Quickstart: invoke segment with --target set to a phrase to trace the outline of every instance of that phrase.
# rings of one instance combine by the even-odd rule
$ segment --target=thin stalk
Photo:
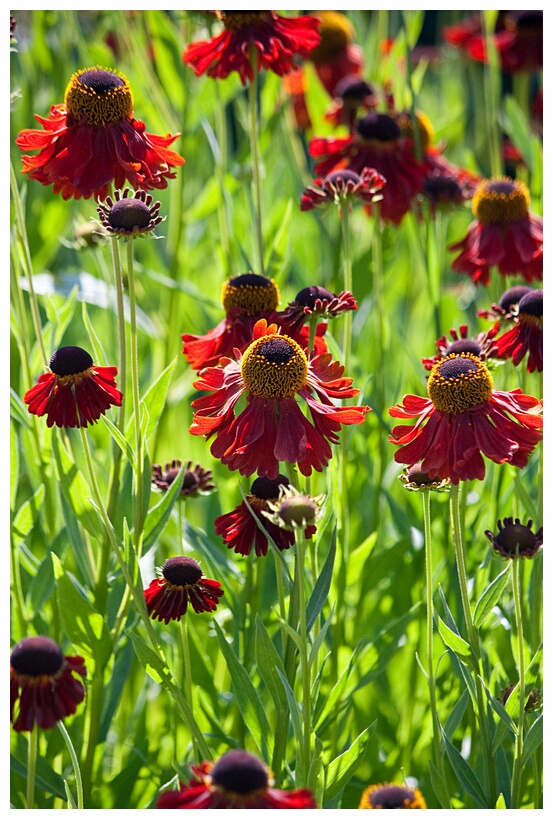
[[[180,619],[181,633],[182,656],[183,662],[183,683],[184,695],[192,713],[194,713],[194,695],[192,677],[192,668],[190,656],[190,650],[188,630],[188,624],[186,616]],[[194,758],[199,760],[199,751],[194,733],[192,736],[192,744],[194,752]]]
[[[30,306],[34,329],[36,338],[40,351],[44,366],[47,367],[49,359],[47,358],[42,335],[42,328],[36,294],[34,290],[32,264],[22,204],[13,166],[14,165],[10,164],[10,178],[16,218],[16,231],[24,251],[24,266],[28,287]]]
[[[137,558],[140,558],[143,521],[142,496],[143,470],[142,434],[141,430],[138,367],[138,353],[136,315],[136,303],[132,241],[128,241],[127,246],[127,271],[129,287],[130,317],[130,354],[133,410],[134,414],[135,442],[135,457],[136,463],[135,467],[134,498],[134,541]]]
[[[258,73],[255,58],[252,63],[253,78],[249,84],[248,89],[250,145],[252,162],[253,182],[255,227],[255,233],[258,261],[258,273],[264,276],[264,248],[262,226],[261,181],[259,146],[259,140]]]
[[[427,678],[433,728],[433,741],[435,762],[439,773],[446,787],[447,780],[445,774],[443,756],[440,741],[441,734],[437,703],[436,688],[436,683],[434,671],[433,644],[433,624],[434,620],[433,601],[433,568],[430,500],[430,491],[422,491],[424,524],[425,550],[426,596],[427,609],[426,626],[427,668]],[[449,805],[441,805],[442,808],[449,808]]]
[[[64,724],[60,719],[57,724],[66,744],[71,760],[75,776],[75,780],[77,795],[77,809],[84,809],[84,804],[83,787],[81,774],[78,759],[70,737]]]
[[[345,202],[340,210],[341,216],[342,239],[344,266],[344,290],[352,292],[353,284],[349,219],[350,217],[349,210],[349,203]],[[343,362],[346,375],[348,375],[351,350],[352,320],[352,310],[346,310],[343,317],[344,321],[343,346]]]
[[[483,81],[486,112],[486,128],[488,137],[487,142],[489,146],[491,175],[493,177],[501,176],[503,171],[501,145],[499,129],[499,104],[501,80],[501,72],[499,60],[493,34],[493,29],[489,24],[489,18],[485,12],[481,12],[483,19],[483,26],[485,34],[485,46],[488,59],[483,68]]]
[[[305,580],[305,542],[303,530],[296,530],[296,568],[294,582],[298,584],[299,612],[299,630],[301,647],[299,651],[302,681],[302,698],[303,734],[303,764],[302,769],[305,780],[298,783],[299,787],[306,787],[311,757],[311,738],[312,726],[311,703],[311,687],[309,657],[307,639]]]
[[[470,646],[477,665],[474,675],[477,696],[478,718],[482,743],[482,747],[488,794],[489,808],[495,807],[497,795],[496,772],[489,729],[485,699],[481,677],[482,673],[482,665],[478,632],[474,625],[470,603],[468,588],[468,582],[465,564],[462,534],[463,529],[460,516],[460,505],[459,484],[451,486],[450,497],[450,511],[457,568],[464,618]]]
[[[515,810],[520,807],[522,770],[522,757],[524,733],[525,705],[525,662],[523,628],[523,623],[521,602],[519,568],[520,559],[516,558],[511,561],[513,595],[515,614],[515,621],[517,636],[517,657],[519,677],[519,704],[518,727],[516,738],[512,781],[511,800],[511,809]]]
[[[36,767],[38,748],[38,728],[35,723],[29,733],[28,740],[27,769],[26,796],[26,809],[33,809],[35,787],[36,771]]]
[[[118,538],[108,517],[104,503],[100,493],[95,475],[85,430],[81,427],[80,432],[94,499],[107,532],[114,552],[130,592],[134,600],[147,632],[153,649],[164,666],[166,666],[166,661],[161,652],[158,641],[146,608],[143,590],[139,589],[134,583],[120,546]],[[164,684],[179,707],[189,728],[191,735],[196,737],[202,758],[206,760],[210,759],[211,755],[205,740],[196,723],[193,714],[184,698],[180,689],[171,675],[164,678]]]

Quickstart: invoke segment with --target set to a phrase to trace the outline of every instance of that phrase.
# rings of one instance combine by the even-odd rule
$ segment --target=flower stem
[[[182,617],[180,621],[182,642],[183,662],[183,683],[184,695],[192,713],[194,713],[194,695],[192,679],[192,668],[190,656],[190,650],[187,617]],[[195,735],[192,733],[192,743],[195,759],[199,759],[199,751]]]
[[[26,809],[33,809],[35,787],[36,767],[38,748],[38,728],[35,723],[29,733],[28,740],[27,769],[26,796]]]
[[[344,290],[352,292],[353,284],[352,265],[349,222],[349,203],[345,202],[341,209],[342,242],[343,246],[344,270]],[[345,373],[349,373],[349,365],[351,349],[352,321],[352,310],[346,310],[344,315],[343,354],[343,361]]]
[[[298,787],[306,787],[311,759],[311,727],[312,723],[311,706],[311,685],[307,638],[305,579],[305,540],[303,530],[297,530],[296,537],[296,569],[294,582],[298,584],[299,618],[299,631],[301,648],[299,653],[300,658],[302,685],[303,745],[303,764],[302,768],[304,780],[298,782]]]
[[[429,491],[422,492],[424,522],[425,550],[426,596],[427,609],[426,628],[427,658],[427,676],[430,705],[432,716],[434,754],[436,766],[445,787],[447,787],[447,779],[445,773],[443,755],[440,742],[441,731],[437,705],[436,688],[436,681],[434,673],[433,644],[433,623],[434,619],[433,604],[433,573],[430,495]],[[441,804],[441,808],[450,808],[449,804],[445,805]]]
[[[485,47],[488,58],[484,68],[483,82],[486,113],[487,144],[489,144],[491,177],[500,177],[503,169],[502,164],[501,147],[499,131],[499,105],[501,82],[501,69],[498,54],[495,45],[491,20],[491,14],[482,10],[483,22],[483,27],[485,34]]]
[[[450,511],[457,568],[464,618],[470,647],[478,670],[473,669],[477,697],[478,719],[482,742],[482,747],[488,792],[489,808],[494,808],[497,796],[496,775],[495,761],[493,755],[482,680],[482,665],[478,632],[474,625],[470,604],[467,575],[465,565],[460,512],[460,505],[459,484],[451,486],[450,497]]]
[[[114,529],[108,517],[104,503],[99,490],[92,463],[91,455],[85,431],[81,426],[81,438],[95,502],[109,537],[110,542],[129,590],[134,600],[147,632],[152,647],[161,663],[166,667],[166,661],[161,652],[156,635],[147,611],[143,589],[134,583]],[[202,758],[208,760],[211,755],[205,740],[196,723],[193,714],[180,689],[172,677],[166,676],[164,680],[164,687],[168,690],[178,706],[190,730],[191,736],[195,736]]]
[[[23,248],[23,259],[28,288],[30,305],[35,334],[44,366],[48,366],[48,359],[45,350],[42,332],[42,328],[36,295],[33,284],[33,278],[32,263],[27,234],[22,204],[13,166],[10,163],[10,176],[11,186],[15,210],[16,234]]]
[[[261,186],[260,180],[261,174],[260,167],[259,144],[258,74],[255,58],[252,58],[252,64],[253,78],[248,87],[249,117],[250,145],[252,164],[255,211],[255,233],[258,261],[258,273],[264,276],[264,249],[262,227]]]
[[[127,271],[129,287],[130,317],[130,349],[132,396],[133,403],[136,458],[134,493],[134,540],[137,559],[141,553],[141,547],[143,520],[142,497],[143,469],[142,436],[141,429],[138,366],[138,354],[136,316],[136,302],[133,257],[133,241],[128,241],[127,246]]]
[[[522,756],[524,732],[525,704],[525,665],[524,644],[519,569],[520,559],[516,558],[511,561],[513,594],[517,640],[518,667],[519,677],[519,706],[518,729],[516,737],[511,796],[511,809],[518,809],[521,796]]]
[[[82,779],[78,759],[70,737],[64,724],[63,721],[58,721],[57,725],[63,737],[70,756],[75,776],[77,795],[77,809],[84,809],[83,788]]]

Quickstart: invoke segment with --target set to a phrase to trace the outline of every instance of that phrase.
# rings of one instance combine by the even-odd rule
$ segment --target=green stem
[[[344,290],[352,293],[353,285],[352,264],[349,220],[350,216],[349,211],[349,203],[345,202],[341,208],[341,219],[344,267]],[[351,349],[352,321],[352,310],[346,310],[344,316],[343,353],[343,362],[346,375],[349,373],[349,365]]]
[[[182,642],[183,662],[183,681],[184,695],[192,713],[194,713],[194,695],[192,677],[192,668],[190,656],[190,650],[187,617],[182,617],[180,621]],[[199,760],[199,751],[194,733],[192,736],[192,744],[194,752],[194,758]]]
[[[499,130],[499,105],[501,81],[501,72],[499,60],[495,45],[493,28],[489,23],[489,18],[485,12],[481,12],[483,17],[483,26],[485,34],[485,46],[488,60],[483,69],[484,74],[483,79],[484,95],[486,110],[486,126],[488,137],[487,141],[489,145],[491,176],[498,177],[502,175],[503,169],[501,145]]]
[[[424,521],[425,549],[426,597],[427,606],[426,629],[427,659],[427,677],[433,728],[433,740],[435,763],[445,787],[447,782],[444,767],[444,763],[440,740],[441,735],[440,722],[438,712],[436,690],[436,681],[434,671],[433,646],[433,625],[434,621],[433,600],[433,569],[430,501],[430,491],[422,491]],[[446,805],[442,804],[441,808],[450,808],[449,801]]]
[[[305,542],[303,530],[296,530],[296,568],[294,582],[298,584],[299,616],[299,630],[301,647],[299,652],[302,678],[302,691],[303,739],[303,764],[302,768],[304,780],[297,783],[299,787],[307,787],[311,755],[311,736],[312,726],[311,703],[311,686],[307,636],[306,609],[305,580]]]
[[[158,658],[165,668],[168,666],[162,653],[146,607],[143,589],[135,585],[121,549],[117,535],[107,515],[106,509],[98,487],[85,430],[81,427],[80,432],[94,499],[109,537],[110,542],[128,587],[142,619],[152,646]],[[168,675],[163,680],[164,687],[169,691],[182,713],[192,736],[195,736],[203,759],[209,759],[211,755],[205,740],[196,723],[192,712],[173,678]]]
[[[33,278],[32,263],[27,234],[22,204],[13,166],[10,163],[10,178],[16,217],[16,231],[24,251],[23,258],[28,287],[30,306],[36,339],[39,347],[44,366],[48,366],[48,358],[44,346],[39,310],[33,283]]]
[[[26,794],[26,809],[33,809],[35,787],[36,771],[36,767],[38,748],[38,728],[35,723],[29,733],[28,740],[27,771]]]
[[[482,678],[482,665],[478,632],[474,625],[470,603],[468,588],[468,582],[465,564],[462,534],[463,528],[460,517],[460,505],[459,484],[451,486],[450,497],[450,511],[457,568],[464,618],[469,641],[476,667],[473,671],[477,697],[478,718],[482,743],[482,747],[488,792],[489,808],[495,808],[497,793],[495,761],[493,755]]]
[[[510,809],[518,810],[521,796],[522,758],[524,731],[525,705],[525,665],[524,644],[519,569],[520,559],[515,557],[512,561],[512,581],[517,639],[518,668],[519,676],[519,705],[518,728],[516,737]]]
[[[132,394],[132,398],[134,417],[135,446],[134,505],[134,541],[137,558],[140,558],[142,535],[143,520],[142,495],[143,471],[142,436],[141,429],[138,366],[138,353],[136,315],[136,302],[133,257],[133,241],[128,241],[127,246],[127,270],[129,290],[130,314],[130,351]]]
[[[248,87],[249,117],[250,145],[252,164],[255,211],[255,233],[258,261],[258,273],[264,276],[264,249],[262,225],[261,187],[260,176],[261,178],[259,147],[258,73],[254,56],[252,63],[253,78]]]
[[[58,721],[57,725],[63,737],[70,756],[75,776],[75,780],[77,793],[77,809],[84,809],[83,787],[80,769],[78,759],[70,737],[64,724],[63,721]]]

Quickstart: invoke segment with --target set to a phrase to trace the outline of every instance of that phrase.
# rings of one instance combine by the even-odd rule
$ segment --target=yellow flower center
[[[490,180],[485,180],[481,182],[475,192],[472,203],[472,210],[477,219],[484,225],[491,224],[508,223],[522,220],[528,215],[530,200],[528,189],[524,183],[512,180],[507,177],[498,177]]]
[[[251,273],[247,273],[236,277],[223,284],[221,299],[225,312],[229,315],[230,309],[238,307],[244,309],[247,316],[258,316],[263,313],[277,308],[280,298],[279,290],[274,281],[263,276]]]
[[[420,140],[421,151],[426,152],[432,143],[434,135],[434,130],[430,120],[423,112],[417,112],[416,115]],[[401,112],[397,117],[397,121],[403,136],[415,140],[415,130],[412,117],[409,112]]]
[[[76,124],[83,123],[103,127],[131,117],[133,110],[133,97],[127,81],[123,75],[111,70],[96,67],[80,70],[72,76],[65,93],[65,102],[70,120]]]
[[[305,386],[308,369],[308,364],[306,356],[298,343],[286,336],[280,336],[275,334],[257,339],[248,347],[242,359],[241,371],[244,382],[252,394],[266,398],[277,399],[289,398]]]
[[[435,365],[430,374],[427,386],[429,397],[437,410],[451,414],[458,414],[488,401],[491,396],[493,385],[491,376],[486,366],[474,355],[467,353],[459,355],[450,355]]]
[[[261,22],[271,17],[271,11],[216,11],[216,16],[224,25],[226,29],[232,32],[236,32],[246,26]]]
[[[309,53],[309,59],[315,62],[326,62],[331,60],[344,51],[354,38],[354,32],[352,24],[346,16],[336,11],[327,10],[319,12],[315,15],[320,21],[320,25],[318,30],[321,37],[321,42]]]

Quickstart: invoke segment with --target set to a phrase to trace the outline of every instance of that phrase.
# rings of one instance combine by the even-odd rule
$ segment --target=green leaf
[[[268,741],[271,735],[269,724],[265,712],[264,707],[248,673],[239,661],[215,619],[213,623],[218,639],[220,648],[223,654],[232,681],[234,694],[239,707],[240,713],[254,740],[260,752],[263,759],[268,759],[272,750],[268,746]]]
[[[164,686],[165,688],[170,689],[170,681],[171,677],[170,672],[166,663],[142,638],[134,629],[124,629],[130,637],[137,657],[147,674],[157,683]]]
[[[102,421],[107,428],[110,434],[128,460],[133,470],[136,468],[136,461],[133,447],[132,446],[127,439],[115,424],[105,415],[102,417]]]
[[[324,797],[325,802],[335,797],[347,784],[357,769],[363,762],[368,748],[368,743],[370,738],[376,727],[376,720],[368,727],[356,738],[347,751],[337,757],[327,766],[326,771]]]
[[[270,278],[277,276],[281,269],[287,250],[289,238],[289,225],[295,203],[291,198],[287,203],[285,211],[265,262],[265,275]]]
[[[526,164],[532,173],[534,169],[533,164],[533,156],[529,125],[528,121],[515,97],[509,94],[503,98],[504,115],[501,119],[503,128],[516,147],[520,150]]]
[[[101,530],[96,513],[92,509],[90,501],[92,493],[87,483],[76,465],[73,457],[66,449],[59,435],[55,434],[52,437],[52,444],[56,473],[61,494],[65,499],[70,508],[72,513],[95,539],[99,537]]]
[[[256,632],[255,646],[257,667],[273,701],[277,714],[277,719],[282,718],[287,711],[287,698],[277,670],[284,675],[285,671],[283,663],[258,613],[256,613]]]
[[[10,414],[13,420],[30,428],[32,422],[27,407],[11,387],[10,390]]]
[[[37,787],[46,792],[65,800],[66,796],[62,777],[52,770],[48,762],[39,756],[36,762],[35,782]],[[10,769],[27,781],[27,763],[20,760],[14,755],[10,753]]]
[[[320,574],[316,582],[307,605],[306,618],[306,625],[307,633],[309,633],[324,605],[328,599],[328,595],[333,575],[333,571],[336,552],[336,527],[334,527],[328,554]]]
[[[543,715],[540,715],[532,725],[528,731],[524,739],[522,757],[522,765],[525,766],[536,752],[543,742]]]
[[[451,742],[443,730],[442,735],[445,745],[447,755],[453,769],[461,786],[479,803],[479,807],[483,808],[487,807],[486,799],[479,782],[475,774],[457,749]]]
[[[498,798],[496,802],[495,809],[506,809],[505,797],[504,797],[503,793],[501,793]]]
[[[461,661],[470,666],[469,658],[471,658],[471,650],[469,644],[459,635],[449,628],[441,618],[437,614],[436,616],[439,633],[446,646],[452,650]]]
[[[172,361],[161,373],[158,377],[151,385],[143,396],[140,402],[148,413],[145,431],[144,432],[144,440],[148,439],[155,429],[159,418],[164,408],[173,370],[177,361],[177,356]],[[128,423],[125,433],[127,440],[134,441],[134,412]]]
[[[144,543],[144,549],[146,550],[152,545],[162,533],[170,518],[172,510],[179,499],[186,469],[186,465],[182,464],[178,474],[167,491],[163,493],[160,501],[148,511],[145,522],[143,535]]]
[[[17,513],[13,522],[13,532],[16,538],[23,540],[29,533],[33,527],[43,501],[45,488],[42,483],[35,492],[20,508]]]
[[[484,591],[480,597],[476,605],[474,615],[474,624],[477,629],[481,626],[500,598],[508,579],[509,566],[496,577],[488,587]]]
[[[469,692],[465,689],[454,706],[446,721],[443,729],[448,737],[452,737],[460,723],[466,710],[470,697]]]
[[[57,592],[59,609],[64,629],[72,643],[85,658],[90,666],[97,664],[105,665],[111,656],[113,649],[113,645],[107,625],[103,618],[92,606],[88,600],[81,594],[55,554],[51,553]]]
[[[433,760],[429,760],[429,768],[432,788],[440,804],[441,808],[445,809],[449,809],[451,805],[449,793],[446,782],[438,770]]]
[[[307,788],[312,791],[316,804],[321,805],[323,800],[325,771],[323,761],[323,743],[319,737],[314,734],[312,735],[313,751],[307,777]]]
[[[10,508],[14,510],[16,501],[19,482],[19,453],[18,440],[14,424],[10,422]]]

